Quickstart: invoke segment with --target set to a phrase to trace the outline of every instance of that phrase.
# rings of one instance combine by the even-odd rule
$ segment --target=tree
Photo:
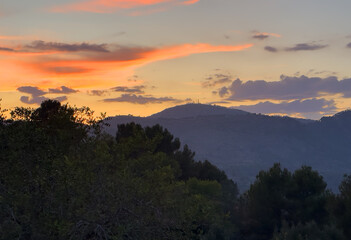
[[[242,196],[241,203],[242,218],[243,222],[242,231],[244,235],[249,236],[249,239],[270,239],[276,227],[280,228],[282,223],[281,221],[286,218],[290,211],[290,202],[286,197],[288,194],[288,190],[291,189],[293,184],[291,174],[287,169],[281,169],[280,164],[275,164],[267,171],[262,171],[257,175],[256,180],[250,187],[250,189]]]
[[[329,239],[338,240],[344,240],[346,239],[340,230],[333,226],[326,226],[322,228],[313,221],[304,224],[300,223],[296,226],[294,225],[290,226],[286,223],[284,223],[282,228],[279,232],[275,232],[271,240],[331,240]]]
[[[351,175],[345,175],[344,178],[339,186],[339,194],[334,197],[330,199],[329,208],[330,206],[330,211],[334,217],[334,219],[336,222],[338,227],[342,229],[346,237],[349,239],[351,238],[351,231],[350,227],[351,217]]]
[[[208,162],[201,163],[194,160],[194,154],[188,149],[180,150],[180,141],[159,125],[144,128],[134,123],[120,125],[115,138],[100,131],[91,131],[91,112],[86,108],[82,110],[50,100],[42,103],[38,109],[15,108],[12,114],[12,120],[0,128],[0,239],[97,239],[136,239],[141,240],[156,239],[231,239],[236,233],[236,227],[230,222],[229,208],[230,204],[229,195],[236,198],[237,190],[232,194],[224,191],[235,190],[236,185],[221,171]],[[195,169],[196,176],[191,176],[191,169]]]
[[[302,223],[306,223],[314,220],[317,224],[322,225],[328,222],[328,213],[326,207],[328,195],[329,194],[326,190],[327,185],[323,178],[317,171],[313,171],[311,167],[307,166],[303,166],[299,169],[298,169],[293,173],[292,178],[294,184],[290,192],[288,197],[293,201],[292,222],[295,224]]]
[[[281,169],[280,164],[275,164],[267,171],[262,171],[257,175],[256,180],[251,186],[249,190],[242,196],[240,208],[243,222],[242,229],[244,235],[249,236],[249,239],[270,239],[275,229],[280,230],[284,221],[289,225],[303,224],[313,221],[322,227],[323,225],[328,223],[327,201],[328,193],[326,190],[326,184],[321,176],[315,171],[313,171],[311,167],[303,166],[292,174],[286,169]]]
[[[2,99],[0,97],[0,124],[1,126],[6,119],[6,115],[5,117],[4,113],[7,112],[7,109],[2,109],[1,104]]]

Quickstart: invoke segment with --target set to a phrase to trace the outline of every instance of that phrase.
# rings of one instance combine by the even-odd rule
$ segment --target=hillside
[[[247,189],[254,180],[256,175],[260,170],[267,169],[272,166],[274,162],[279,162],[290,170],[294,170],[303,165],[309,165],[322,174],[328,183],[328,187],[336,190],[344,173],[351,173],[351,149],[349,145],[351,138],[351,112],[346,111],[339,113],[332,117],[324,117],[319,121],[302,121],[298,119],[247,113],[239,110],[199,104],[192,104],[174,107],[148,117],[117,116],[108,120],[110,126],[106,131],[115,136],[118,124],[130,122],[135,122],[145,126],[160,124],[181,140],[182,144],[187,144],[195,151],[197,160],[208,160],[225,171],[230,178],[237,182],[241,191]]]
[[[201,104],[184,104],[186,105],[181,105],[169,108],[162,111],[158,113],[151,115],[150,118],[172,118],[176,119],[187,118],[192,118],[201,116],[218,115],[229,115],[231,116],[244,115],[249,113],[241,110],[233,109],[232,109],[220,106],[216,106]]]

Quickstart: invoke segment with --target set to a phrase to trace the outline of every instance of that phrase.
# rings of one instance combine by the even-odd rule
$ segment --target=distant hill
[[[201,116],[218,115],[230,115],[232,116],[248,114],[249,113],[241,110],[240,110],[228,108],[220,106],[207,105],[203,104],[184,104],[186,105],[181,105],[169,108],[162,111],[158,113],[151,115],[150,118],[172,118],[176,119],[187,118],[192,118]]]
[[[302,165],[310,165],[324,176],[330,188],[336,190],[344,173],[351,173],[351,111],[345,111],[330,117],[323,117],[320,121],[304,120],[291,118],[248,113],[243,111],[215,106],[198,104],[187,104],[168,109],[148,117],[118,116],[109,119],[110,126],[106,131],[115,136],[118,124],[130,122],[135,122],[145,126],[159,124],[168,129],[174,136],[179,137],[183,144],[188,144],[191,149],[196,152],[196,159],[201,160],[208,160],[226,172],[228,176],[238,183],[240,190],[247,189],[259,171],[270,168],[274,162],[281,162],[282,166],[292,170],[298,168]]]

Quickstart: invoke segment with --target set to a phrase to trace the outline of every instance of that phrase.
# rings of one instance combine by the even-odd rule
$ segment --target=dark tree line
[[[82,239],[86,240],[99,239],[143,239],[147,240],[160,239],[238,239],[248,240],[351,239],[350,223],[351,219],[351,176],[346,176],[340,186],[340,191],[337,195],[327,190],[327,186],[320,174],[305,165],[292,173],[277,164],[267,171],[261,171],[248,191],[239,195],[237,185],[227,177],[225,173],[207,161],[201,162],[194,160],[194,153],[186,145],[181,148],[180,141],[167,130],[158,125],[144,128],[134,123],[119,125],[115,138],[102,131],[102,118],[95,118],[90,108],[74,108],[48,99],[38,109],[22,108],[15,108],[8,120],[0,108],[0,239]]]

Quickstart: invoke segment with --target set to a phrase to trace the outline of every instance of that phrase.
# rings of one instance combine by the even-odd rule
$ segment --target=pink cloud
[[[125,9],[133,9],[141,7],[153,6],[160,5],[168,5],[172,6],[179,5],[191,5],[196,3],[201,0],[91,0],[89,1],[84,1],[65,5],[57,6],[51,9],[52,11],[57,12],[72,12],[81,11],[85,12],[106,13],[110,13],[118,10]],[[164,9],[168,9],[166,6]],[[160,9],[162,8],[157,8]],[[134,14],[137,15],[139,14]]]
[[[173,45],[159,48],[145,47],[135,47],[115,45],[98,45],[94,44],[84,45],[84,48],[72,49],[75,51],[66,51],[72,47],[83,46],[82,44],[51,44],[45,44],[45,49],[41,44],[39,49],[36,48],[32,49],[25,45],[21,48],[12,50],[11,46],[3,46],[4,51],[0,51],[0,65],[7,67],[0,69],[0,75],[15,79],[23,79],[23,76],[29,76],[33,79],[41,80],[54,79],[59,79],[65,84],[74,84],[75,87],[82,87],[106,85],[116,77],[121,78],[132,75],[136,69],[151,63],[155,62],[184,57],[195,54],[217,52],[231,52],[244,50],[251,47],[253,44],[233,45],[213,45],[205,43]],[[86,47],[93,48],[100,51],[87,51]],[[97,46],[104,46],[109,51],[103,51]],[[38,45],[28,45],[32,47]],[[66,47],[61,50],[62,46]],[[58,45],[61,49],[57,49]]]
[[[191,5],[196,3],[200,1],[201,0],[190,0],[182,2],[179,4],[186,5]]]

